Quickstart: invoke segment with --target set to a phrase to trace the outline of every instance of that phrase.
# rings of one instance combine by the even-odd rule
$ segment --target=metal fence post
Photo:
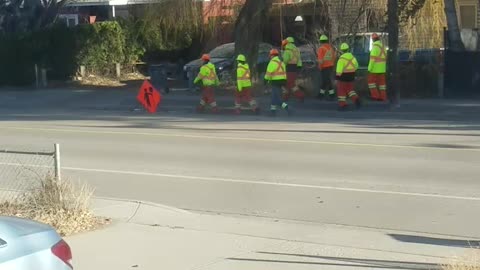
[[[60,154],[60,145],[58,144],[54,144],[55,151],[54,154],[55,172],[55,176],[56,180],[60,181],[61,179],[61,171]]]

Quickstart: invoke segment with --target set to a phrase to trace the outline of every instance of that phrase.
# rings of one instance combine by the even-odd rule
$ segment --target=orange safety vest
[[[323,44],[318,50],[318,56],[319,68],[322,69],[326,68],[333,67],[335,63],[335,52],[333,48],[330,44]]]

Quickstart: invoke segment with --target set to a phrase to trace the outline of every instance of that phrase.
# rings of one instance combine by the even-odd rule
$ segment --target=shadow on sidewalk
[[[410,235],[396,234],[387,234],[391,237],[398,241],[403,242],[419,244],[435,245],[455,247],[470,248],[480,248],[480,241],[478,240],[449,239],[437,238],[421,236]]]
[[[310,265],[329,266],[349,267],[357,269],[357,268],[376,269],[391,269],[426,270],[439,270],[443,268],[440,265],[432,263],[427,263],[403,261],[382,260],[372,259],[353,258],[343,257],[322,256],[299,254],[282,253],[270,252],[257,252],[258,254],[282,256],[304,258],[331,261],[333,262],[321,262],[294,260],[270,259],[244,258],[228,258],[228,260],[237,261],[271,263],[296,264]]]

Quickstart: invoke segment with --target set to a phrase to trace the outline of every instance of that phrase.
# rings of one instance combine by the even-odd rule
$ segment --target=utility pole
[[[399,45],[399,19],[398,4],[398,0],[388,0],[388,17],[387,21],[388,37],[388,45],[389,49],[388,54],[388,87],[390,94],[390,100],[392,108],[397,108],[400,106],[399,71],[398,47]]]

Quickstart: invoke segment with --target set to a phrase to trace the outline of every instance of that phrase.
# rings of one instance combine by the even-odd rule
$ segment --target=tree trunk
[[[272,0],[246,0],[246,1],[241,10],[235,24],[235,51],[237,55],[240,53],[245,54],[254,74],[255,75],[259,44],[262,39],[263,29],[268,21],[268,14],[272,4]]]
[[[399,34],[399,17],[398,0],[388,0],[388,19],[387,23],[388,33],[388,44],[389,50],[387,55],[388,59],[388,87],[390,96],[389,98],[391,103],[394,107],[398,107],[400,103],[399,76],[399,63],[398,56]]]
[[[466,49],[461,38],[460,28],[459,27],[457,14],[456,9],[455,0],[444,0],[445,6],[445,13],[447,21],[448,31],[448,39],[449,49],[456,51],[461,51]]]

